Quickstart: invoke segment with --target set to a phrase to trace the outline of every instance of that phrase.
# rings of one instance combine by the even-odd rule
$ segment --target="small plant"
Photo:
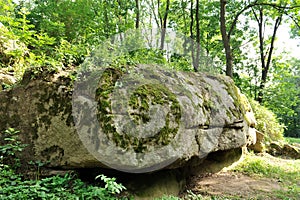
[[[36,180],[39,180],[40,178],[40,168],[44,166],[44,165],[48,163],[47,161],[46,163],[39,160],[35,161],[31,161],[27,163],[30,165],[34,165],[32,166],[36,167],[37,172],[36,173]]]
[[[37,167],[37,173],[36,180],[23,180],[22,175],[16,173],[14,169],[10,166],[11,162],[4,164],[4,161],[12,158],[18,161],[18,166],[20,165],[19,160],[16,156],[16,152],[21,152],[27,145],[21,143],[18,136],[19,131],[9,127],[4,133],[4,140],[6,144],[0,146],[0,200],[17,199],[23,200],[32,199],[40,199],[44,200],[49,199],[74,199],[83,200],[88,199],[103,200],[101,199],[110,200],[116,200],[120,198],[115,197],[122,191],[126,189],[123,185],[116,183],[116,179],[107,177],[103,175],[96,176],[96,179],[100,178],[105,183],[105,187],[99,187],[85,184],[85,183],[71,175],[67,174],[63,177],[59,176],[54,176],[46,178],[40,179],[40,167],[47,163],[39,161],[32,161],[28,163]],[[16,167],[15,163],[13,167]]]
[[[105,176],[105,175],[102,174],[97,176],[96,176],[95,180],[96,179],[100,178],[105,184],[105,188],[108,193],[113,194],[120,194],[120,192],[124,190],[125,189],[126,189],[123,185],[116,182],[116,178],[110,178]]]
[[[14,129],[15,128],[8,128],[8,129],[4,131],[4,138],[5,144],[0,146],[0,160],[2,164],[5,160],[7,160],[13,158],[15,162],[14,167],[16,168],[20,166],[20,160],[16,155],[17,152],[21,152],[27,145],[26,144],[22,144],[18,136],[19,131]]]
[[[2,146],[0,146],[0,151],[3,155],[10,156],[14,156],[16,152],[20,152],[28,145],[22,144],[20,142],[17,134],[20,132],[12,128],[10,128],[4,131],[4,132],[6,136],[4,139],[4,141],[7,141],[7,144]]]
[[[181,198],[173,196],[164,196],[162,197],[154,199],[156,200],[181,200]]]

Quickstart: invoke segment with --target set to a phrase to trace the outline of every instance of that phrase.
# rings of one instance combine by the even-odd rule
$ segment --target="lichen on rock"
[[[97,109],[97,117],[101,127],[106,136],[118,146],[125,149],[133,148],[136,153],[142,153],[146,151],[149,145],[160,145],[160,146],[169,144],[177,133],[181,116],[180,107],[175,95],[166,88],[157,84],[145,84],[138,87],[130,96],[128,104],[128,113],[134,123],[138,125],[148,123],[151,119],[151,114],[155,105],[160,105],[167,104],[169,111],[166,115],[165,124],[159,132],[149,137],[137,137],[138,133],[129,133],[138,129],[127,129],[128,132],[118,132],[113,120],[113,114],[110,100],[111,100],[113,91],[116,83],[120,77],[121,72],[114,69],[109,68],[102,73],[96,93],[97,97],[96,98],[98,104]]]
[[[213,152],[239,148],[254,140],[249,135],[250,128],[254,125],[254,120],[250,117],[252,112],[247,100],[239,91],[230,79],[221,75],[215,76],[199,73],[192,73],[171,71],[155,66],[146,66],[142,65],[123,70],[111,67],[105,68],[83,74],[74,85],[63,75],[51,74],[47,77],[36,77],[23,82],[23,84],[8,91],[0,92],[0,101],[6,108],[0,108],[0,119],[1,131],[10,126],[20,130],[25,143],[29,143],[31,160],[49,161],[48,167],[76,168],[87,167],[105,167],[132,172],[141,172],[158,170],[162,168],[177,168],[188,165],[197,165],[208,155]]]

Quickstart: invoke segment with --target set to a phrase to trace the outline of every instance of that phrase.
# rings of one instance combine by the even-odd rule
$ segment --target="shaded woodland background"
[[[37,72],[42,71],[46,68],[53,70],[76,69],[90,53],[101,43],[114,35],[132,29],[144,28],[148,29],[157,28],[160,33],[160,44],[159,49],[143,49],[128,53],[113,62],[117,65],[131,65],[135,63],[158,63],[179,70],[221,73],[232,77],[237,85],[249,98],[254,99],[267,108],[260,108],[259,111],[271,110],[279,120],[285,127],[285,136],[300,138],[300,58],[286,51],[277,42],[279,29],[289,27],[290,38],[300,39],[300,0],[279,0],[275,1],[251,0],[226,1],[180,0],[70,0],[44,0],[34,1],[28,0],[22,1],[0,0],[0,69],[13,73],[19,79],[28,67],[34,67]],[[168,38],[167,28],[191,38],[193,42],[182,46],[183,51],[189,52],[192,62],[182,55],[172,55],[167,58],[164,43]],[[261,129],[268,129],[265,124],[260,124]],[[300,46],[300,40],[296,40]]]

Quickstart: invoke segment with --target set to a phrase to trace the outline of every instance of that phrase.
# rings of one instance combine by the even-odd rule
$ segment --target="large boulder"
[[[101,167],[114,168],[121,171],[132,172],[147,172],[166,168],[170,169],[190,165],[199,165],[209,153],[239,148],[246,145],[255,142],[255,132],[252,128],[256,123],[250,106],[246,98],[239,91],[232,80],[226,76],[169,71],[160,68],[139,66],[128,70],[123,70],[112,68],[102,69],[96,72],[82,73],[74,83],[68,73],[52,73],[44,75],[36,75],[29,71],[25,75],[20,85],[8,91],[1,91],[0,96],[0,133],[10,127],[20,130],[20,137],[23,142],[30,145],[24,150],[22,158],[28,161],[37,160],[44,162],[47,167],[70,169],[75,168]]]

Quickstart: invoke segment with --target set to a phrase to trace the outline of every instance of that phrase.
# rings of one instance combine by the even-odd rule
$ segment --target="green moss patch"
[[[124,149],[132,149],[137,153],[142,153],[147,151],[148,146],[154,145],[157,146],[163,146],[169,144],[176,135],[178,131],[181,115],[180,105],[174,94],[169,90],[163,86],[158,84],[145,84],[138,87],[130,96],[128,104],[128,113],[134,123],[138,125],[148,123],[151,119],[150,112],[151,106],[158,105],[169,106],[169,111],[166,116],[165,121],[165,126],[160,129],[155,135],[144,138],[140,138],[128,133],[118,133],[114,124],[111,103],[111,96],[115,87],[115,83],[119,80],[124,73],[116,69],[110,68],[104,71],[99,81],[97,91],[96,89],[97,112],[97,118],[104,133],[110,141],[112,141],[118,146]]]

